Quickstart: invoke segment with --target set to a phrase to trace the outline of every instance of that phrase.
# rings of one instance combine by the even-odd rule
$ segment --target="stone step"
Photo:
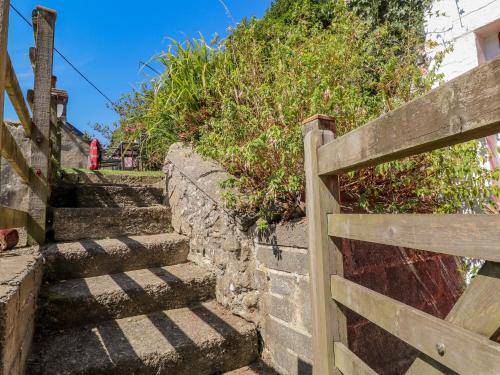
[[[225,373],[224,375],[278,375],[278,373],[261,362],[260,362],[247,366],[231,371]],[[299,374],[302,375],[302,373]]]
[[[245,366],[255,361],[258,356],[258,339],[254,325],[225,311],[214,302],[208,302],[193,308],[164,311],[117,320],[104,322],[94,327],[76,328],[45,337],[41,339],[29,362],[28,374],[78,374],[82,375],[99,374],[150,374],[205,375],[222,373]]]
[[[159,187],[147,186],[98,185],[91,184],[61,184],[53,189],[51,203],[52,207],[81,207],[85,208],[100,207],[109,208],[130,206],[141,207],[145,207],[163,203],[163,189]]]
[[[117,273],[145,268],[167,266],[186,262],[189,251],[189,241],[187,237],[174,233],[125,237],[109,239],[93,240],[88,239],[77,242],[59,243],[48,245],[41,250],[45,260],[45,280],[64,280],[97,276]]]
[[[62,179],[64,183],[77,184],[85,184],[108,185],[140,186],[152,185],[156,185],[160,186],[164,180],[164,176],[162,174],[154,175],[147,175],[119,173],[109,173],[97,171],[87,171],[73,170],[75,173],[65,173]]]
[[[42,331],[55,328],[59,329],[88,324],[92,324],[112,319],[118,319],[160,310],[179,308],[188,306],[211,299],[215,297],[215,279],[214,275],[192,263],[187,263],[178,265],[156,268],[145,269],[88,278],[62,281],[42,289],[40,301],[41,309],[39,314]]]
[[[170,231],[170,219],[171,215],[170,210],[164,206],[158,205],[149,207],[98,208],[53,208],[53,223],[54,239],[59,242],[66,242],[84,239],[90,239],[109,238],[132,235],[140,235],[166,233]]]

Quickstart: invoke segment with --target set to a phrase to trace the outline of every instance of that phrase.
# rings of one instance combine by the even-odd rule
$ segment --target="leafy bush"
[[[256,211],[267,221],[302,214],[300,207],[304,187],[301,121],[317,112],[334,116],[339,136],[346,133],[428,91],[439,77],[434,70],[428,70],[429,62],[423,59],[424,42],[421,26],[405,27],[414,13],[413,8],[404,7],[408,13],[391,15],[404,21],[385,22],[374,16],[363,18],[363,0],[349,2],[320,0],[277,0],[262,20],[243,20],[225,40],[206,43],[202,37],[181,42],[174,41],[170,50],[155,57],[164,67],[163,74],[123,99],[119,105],[122,128],[142,124],[137,129],[148,133],[147,153],[152,163],[161,164],[170,144],[178,140],[193,143],[199,152],[220,162],[236,177],[226,184],[236,186],[243,194],[236,196],[226,193],[227,204],[245,211]],[[466,208],[476,208],[487,203],[493,189],[488,183],[492,173],[481,167],[480,143],[470,143],[352,173],[342,179],[343,192],[351,206],[378,212],[453,212]]]

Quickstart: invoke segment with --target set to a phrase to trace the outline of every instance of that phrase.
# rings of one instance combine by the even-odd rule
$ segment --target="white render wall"
[[[452,46],[453,50],[446,54],[440,69],[446,81],[454,78],[500,55],[500,43],[499,39],[500,27],[500,0],[434,0],[432,15],[427,18],[426,31],[429,39],[438,42],[437,50]],[[500,156],[493,145],[500,147],[500,140],[498,136],[493,135],[485,139],[490,151],[494,155],[485,166],[491,168],[500,167]],[[434,51],[428,51],[431,55]]]
[[[486,32],[488,37],[481,41],[488,46],[484,54],[491,58],[500,54],[500,49],[497,36],[500,31],[500,0],[435,0],[433,7],[433,12],[438,11],[446,15],[428,17],[426,28],[429,38],[437,41],[441,46],[445,43],[452,43],[454,50],[445,57],[441,69],[447,81],[479,65],[480,61],[476,41],[476,32],[483,32],[484,27],[498,20],[498,24]],[[457,8],[457,2],[459,8],[463,11],[460,17]]]

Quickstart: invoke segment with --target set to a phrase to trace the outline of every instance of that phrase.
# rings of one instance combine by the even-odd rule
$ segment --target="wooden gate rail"
[[[451,370],[461,374],[500,374],[500,345],[489,338],[500,328],[500,215],[404,215],[340,214],[338,178],[339,174],[456,144],[500,132],[500,57],[433,90],[429,93],[337,139],[333,139],[334,119],[327,116],[317,116],[304,122],[304,131],[307,212],[309,227],[310,272],[312,293],[314,374],[375,374],[372,370],[348,349],[345,318],[341,305],[361,315],[420,351],[425,357],[418,358],[407,374],[447,373]],[[343,278],[342,259],[338,243],[340,238],[344,238],[487,260],[486,264],[464,293],[446,319],[442,320]]]
[[[8,162],[29,188],[28,207],[28,212],[23,212],[10,208],[0,206],[0,228],[7,228],[26,227],[30,241],[41,244],[45,242],[47,201],[50,190],[50,177],[53,173],[50,161],[51,156],[60,161],[60,131],[54,105],[51,101],[51,88],[53,61],[54,31],[56,16],[55,11],[42,7],[37,7],[33,12],[33,26],[36,48],[30,48],[30,58],[34,72],[34,90],[30,90],[27,96],[27,103],[23,95],[15,71],[7,51],[10,0],[0,0],[0,148],[1,154]],[[15,110],[24,129],[25,136],[30,139],[28,153],[29,157],[25,158],[19,146],[3,122],[3,107],[5,90],[7,92]],[[51,126],[56,136],[51,143]],[[33,114],[31,118],[29,107]]]
[[[328,235],[338,237],[416,249],[486,260],[500,262],[500,215],[465,215],[461,214],[449,215],[414,214],[387,215],[367,214],[363,215],[353,214],[335,214],[328,216]]]

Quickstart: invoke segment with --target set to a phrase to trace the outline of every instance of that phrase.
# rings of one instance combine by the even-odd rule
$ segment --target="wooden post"
[[[125,170],[125,165],[124,150],[123,143],[124,142],[120,143],[120,150],[121,166],[121,170]]]
[[[347,346],[347,326],[345,316],[337,304],[331,298],[331,274],[343,276],[343,259],[339,244],[328,236],[328,226],[327,215],[340,212],[340,197],[338,176],[332,176],[322,177],[318,175],[318,168],[317,151],[320,146],[334,140],[334,119],[323,115],[313,117],[305,121],[303,127],[305,155],[306,193],[306,208],[308,224],[310,271],[309,269],[312,303],[313,339],[313,368],[314,374],[320,375],[340,373],[335,367],[334,352],[334,342],[339,342]]]
[[[9,18],[9,14],[10,0],[0,0],[0,126],[5,126],[3,121],[4,109],[4,101],[6,81],[7,51],[8,37]],[[0,130],[0,150],[3,146],[2,133]],[[2,185],[1,180],[1,160],[0,163],[0,190]]]
[[[38,6],[33,12],[33,22],[36,31],[35,74],[33,108],[33,133],[31,145],[31,166],[34,172],[30,185],[29,200],[29,208],[30,220],[28,224],[28,232],[31,241],[41,244],[45,242],[47,200],[49,192],[49,170],[51,95],[51,86],[53,62],[54,34],[56,15],[55,11]]]

